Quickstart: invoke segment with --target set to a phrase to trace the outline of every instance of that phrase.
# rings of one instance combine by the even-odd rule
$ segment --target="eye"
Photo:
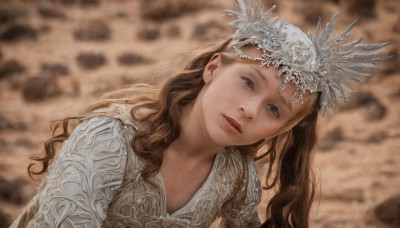
[[[242,76],[241,78],[244,85],[253,91],[254,91],[254,85],[253,81],[248,78]]]
[[[267,105],[268,111],[270,111],[275,117],[279,118],[280,115],[279,110],[276,106],[272,105]]]

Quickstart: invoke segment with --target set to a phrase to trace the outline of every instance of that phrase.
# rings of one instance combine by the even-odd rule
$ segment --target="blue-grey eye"
[[[268,105],[268,109],[275,117],[279,118],[280,114],[279,115],[279,110],[276,106],[272,105]]]
[[[253,81],[245,77],[241,77],[243,84],[247,87],[253,91],[254,89],[254,85]]]

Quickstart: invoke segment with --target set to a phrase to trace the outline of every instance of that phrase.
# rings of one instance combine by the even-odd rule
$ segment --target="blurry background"
[[[42,151],[42,143],[50,136],[49,125],[51,120],[74,114],[81,107],[105,92],[126,85],[139,82],[159,84],[163,78],[156,71],[169,69],[170,61],[184,58],[186,52],[195,48],[201,43],[229,35],[233,32],[225,25],[231,18],[223,15],[222,9],[234,9],[233,0],[202,1],[198,0],[36,0],[0,0],[0,228],[9,225],[35,193],[38,183],[28,178],[26,168],[29,163],[28,157]],[[330,114],[320,119],[319,128],[320,141],[316,154],[317,178],[322,185],[311,214],[312,222],[311,227],[400,227],[400,74],[399,45],[385,49],[396,56],[382,65],[383,70],[376,72],[377,76],[356,87],[360,91],[351,97],[351,103],[339,107],[335,115]],[[320,14],[324,24],[337,10],[341,9],[341,15],[337,21],[337,31],[343,29],[354,20],[358,20],[358,25],[352,32],[353,39],[363,36],[365,42],[400,41],[400,0],[266,0],[264,5],[266,9],[275,4],[279,4],[275,14],[306,31],[313,30]],[[265,193],[259,209],[260,217],[264,219],[264,212],[269,193]],[[260,172],[264,174],[266,166],[259,163]]]

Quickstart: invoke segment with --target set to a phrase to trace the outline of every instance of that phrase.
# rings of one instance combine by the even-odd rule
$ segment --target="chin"
[[[221,129],[216,129],[216,127],[213,128],[209,130],[209,136],[213,142],[217,145],[225,147],[225,146],[229,146],[233,145],[234,141],[232,135],[230,138],[229,134]]]

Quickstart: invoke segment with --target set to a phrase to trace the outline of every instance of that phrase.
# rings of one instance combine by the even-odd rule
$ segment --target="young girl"
[[[325,113],[328,108],[334,108],[339,98],[347,101],[347,89],[352,81],[360,81],[360,77],[370,75],[375,68],[375,62],[384,60],[386,56],[373,53],[388,44],[365,45],[359,40],[346,42],[351,26],[344,32],[336,37],[332,32],[335,15],[323,30],[319,24],[313,37],[306,35],[296,27],[259,11],[259,0],[238,0],[239,11],[225,11],[238,18],[230,24],[237,30],[234,36],[215,46],[209,48],[188,62],[181,71],[171,77],[158,89],[148,85],[135,85],[130,88],[109,94],[108,98],[95,103],[81,116],[67,118],[53,125],[53,137],[45,143],[46,156],[34,159],[42,163],[41,171],[35,172],[29,167],[30,174],[46,174],[37,194],[11,227],[208,227],[218,218],[222,218],[223,225],[230,227],[257,227],[261,225],[256,210],[261,194],[258,174],[253,161],[258,150],[267,147],[267,151],[259,157],[269,156],[270,164],[266,179],[266,188],[276,188],[276,193],[267,206],[267,220],[262,225],[266,227],[308,227],[309,214],[315,188],[311,168],[312,156],[311,152],[316,142],[316,124],[319,111]],[[80,123],[70,132],[70,124],[75,119]],[[276,163],[276,176],[272,175]],[[61,142],[61,150],[55,154]]]

